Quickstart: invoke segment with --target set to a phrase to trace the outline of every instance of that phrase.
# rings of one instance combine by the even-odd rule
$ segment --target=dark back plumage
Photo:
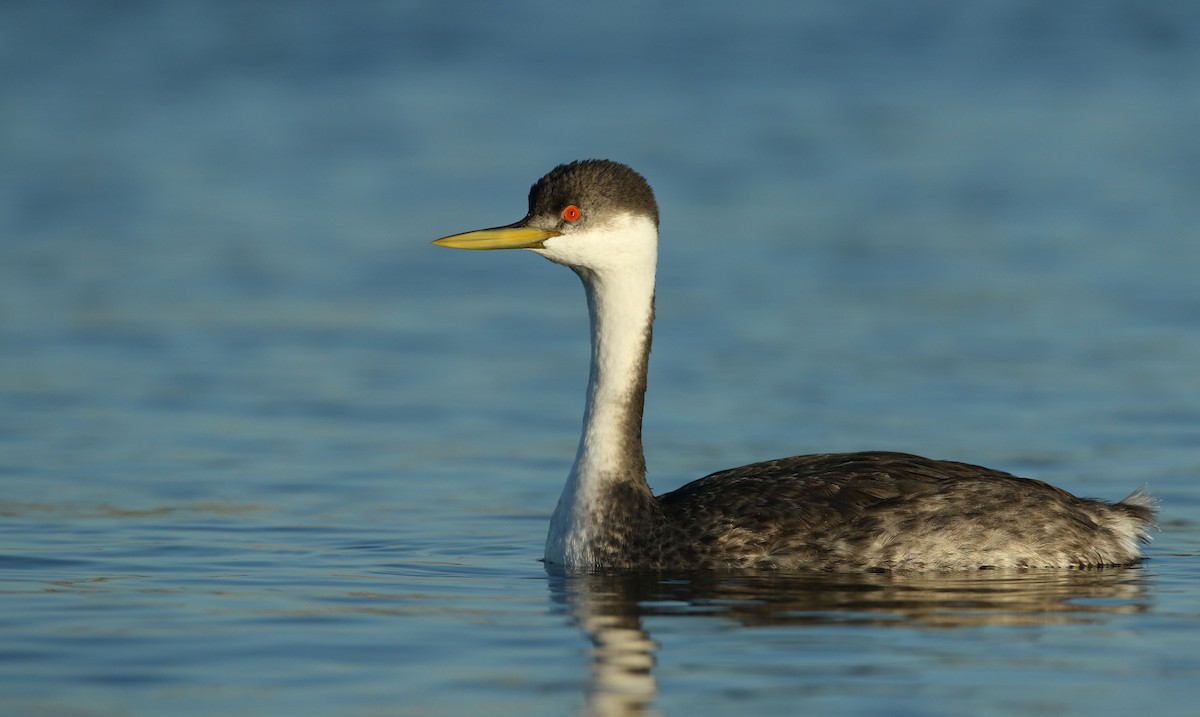
[[[632,493],[612,497],[611,522],[627,522],[623,548],[611,545],[606,551],[618,562],[634,567],[776,568],[830,570],[948,570],[986,568],[1096,567],[1128,564],[1141,559],[1139,546],[1153,526],[1153,501],[1138,491],[1118,504],[1080,498],[1047,483],[969,464],[891,452],[799,455],[717,472],[654,499],[654,511]],[[651,527],[642,534],[632,528],[636,524]]]

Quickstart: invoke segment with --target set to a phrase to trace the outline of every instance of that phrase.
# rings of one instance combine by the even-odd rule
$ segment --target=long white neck
[[[637,222],[627,227],[626,232],[654,232],[649,240],[635,244],[638,250],[617,256],[612,262],[595,268],[573,267],[584,283],[590,317],[592,354],[583,430],[574,464],[553,515],[544,553],[547,562],[568,566],[598,565],[600,556],[594,554],[596,543],[604,539],[604,531],[622,529],[617,518],[620,506],[611,505],[615,493],[644,500],[653,500],[646,481],[641,429],[653,316],[657,230],[650,222]],[[633,490],[614,491],[616,487]]]

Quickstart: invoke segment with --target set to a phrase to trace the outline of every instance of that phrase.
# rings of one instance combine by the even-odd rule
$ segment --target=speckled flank
[[[647,502],[644,496],[625,490],[612,491],[605,514],[611,527],[600,553],[608,564],[635,567],[742,567],[841,570],[948,570],[999,567],[1094,567],[1129,564],[1141,558],[1140,547],[1153,523],[1152,505],[1140,492],[1117,504],[1079,498],[1045,483],[962,463],[933,460],[900,453],[870,452],[790,457],[718,472]]]
[[[1136,563],[1154,522],[1154,500],[1139,490],[1117,504],[1076,497],[1046,483],[972,465],[886,452],[794,456],[715,473],[662,496],[653,496],[646,481],[641,429],[653,316],[658,210],[651,188],[640,175],[623,165],[600,159],[558,166],[531,187],[528,215],[516,225],[540,228],[552,236],[530,250],[573,269],[585,284],[592,330],[592,359],[583,431],[576,460],[551,521],[545,560],[570,568],[756,568],[846,570],[952,570],[986,568],[1084,568]]]

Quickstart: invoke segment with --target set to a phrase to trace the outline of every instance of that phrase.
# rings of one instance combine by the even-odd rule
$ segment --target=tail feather
[[[1128,516],[1140,522],[1136,530],[1138,539],[1143,543],[1151,541],[1149,530],[1157,528],[1156,515],[1159,502],[1144,486],[1140,486],[1113,507],[1122,508]]]

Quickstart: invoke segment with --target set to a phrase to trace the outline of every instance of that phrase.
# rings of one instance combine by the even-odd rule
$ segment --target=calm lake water
[[[621,0],[587,8],[548,2],[335,4],[302,2],[7,3],[0,7],[0,642],[0,712],[6,715],[461,715],[466,714],[1195,715],[1200,694],[1200,4],[1182,2],[778,3],[664,6]],[[664,220],[657,317],[645,431],[652,486],[660,492],[720,468],[802,452],[887,448],[979,463],[1115,500],[1143,483],[1162,500],[1162,524],[1143,566],[1121,570],[930,575],[687,574],[560,576],[539,563],[546,525],[576,447],[588,353],[583,296],[572,274],[523,252],[466,254],[430,247],[433,237],[519,219],[529,184],[556,163],[597,155],[631,163],[656,186]]]

